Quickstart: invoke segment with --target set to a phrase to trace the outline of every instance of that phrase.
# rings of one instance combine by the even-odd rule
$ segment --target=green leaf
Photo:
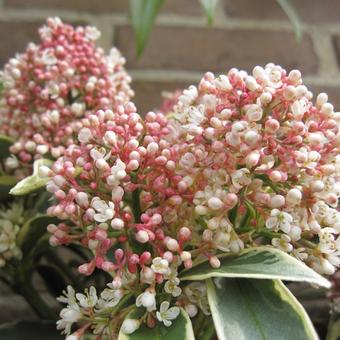
[[[249,339],[254,340],[280,340],[293,339],[306,340],[319,339],[308,316],[302,306],[280,280],[225,279],[217,278],[215,284],[211,279],[207,283],[207,289],[208,299],[216,330],[219,340]]]
[[[20,230],[17,237],[17,245],[22,249],[23,254],[27,254],[34,247],[41,236],[45,234],[47,230],[47,226],[52,223],[58,223],[58,219],[54,217],[51,217],[47,215],[41,215],[32,218],[25,223]]]
[[[227,254],[220,257],[221,266],[218,268],[212,268],[208,261],[206,261],[188,270],[183,271],[180,276],[181,280],[202,280],[214,277],[244,278],[265,279],[278,279],[290,281],[307,282],[329,288],[330,282],[300,261],[282,251],[272,247],[266,246],[245,249],[237,254]]]
[[[0,176],[0,201],[6,200],[11,197],[10,196],[9,193],[11,189],[12,188],[16,185],[17,181],[16,177],[4,175],[5,176]]]
[[[3,159],[11,155],[9,150],[10,146],[14,143],[14,140],[11,138],[5,135],[0,135],[0,158]]]
[[[39,168],[43,165],[50,167],[53,163],[53,161],[48,159],[39,159],[34,162],[33,167],[33,174],[30,176],[25,178],[18,183],[17,184],[10,192],[10,194],[17,196],[27,195],[28,194],[36,191],[44,187],[49,180],[49,178],[47,177],[41,177],[39,174]]]
[[[13,340],[25,339],[36,340],[60,340],[65,338],[57,333],[55,322],[47,321],[40,321],[23,321],[4,324],[0,325],[0,339]]]
[[[70,282],[67,281],[64,276],[61,270],[55,265],[42,264],[38,266],[37,265],[37,270],[40,275],[43,279],[47,287],[51,293],[52,295],[56,297],[61,295],[63,290]]]
[[[294,30],[296,39],[299,43],[302,37],[302,32],[301,21],[298,14],[295,9],[290,0],[277,0],[278,3],[286,14],[289,19],[290,20]]]
[[[214,14],[218,0],[200,0],[200,2],[203,8],[206,15],[208,21],[208,25],[212,25],[213,21]]]
[[[336,320],[336,316],[334,315],[333,317],[332,315],[328,326],[328,330],[326,338],[326,340],[339,340],[340,334],[340,318],[337,314],[338,318]]]
[[[118,340],[164,340],[162,339],[171,340],[193,340],[195,339],[192,326],[191,321],[187,313],[181,308],[181,312],[176,319],[172,321],[172,325],[170,327],[166,327],[162,324],[158,322],[154,328],[149,328],[144,324],[136,331],[129,335],[125,334],[122,332],[119,333]],[[132,313],[127,317],[134,318],[136,313]]]
[[[130,13],[131,19],[136,41],[137,47],[137,56],[141,55],[145,47],[147,42],[153,25],[155,21],[157,15],[164,1],[165,0],[130,0]]]

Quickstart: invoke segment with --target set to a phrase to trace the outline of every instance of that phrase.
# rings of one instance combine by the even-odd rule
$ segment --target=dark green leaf
[[[204,262],[188,270],[182,272],[180,276],[181,280],[202,280],[213,277],[245,278],[266,279],[278,279],[290,281],[307,282],[330,288],[330,282],[300,261],[278,249],[266,245],[261,247],[249,248],[244,250],[237,254],[228,254],[220,257],[221,266],[218,268],[212,268],[208,261]]]
[[[42,264],[42,265],[37,266],[37,270],[40,275],[43,279],[45,283],[52,295],[56,297],[61,295],[63,290],[64,290],[67,285],[71,283],[70,282],[66,280],[61,271],[56,266],[50,265],[46,265]]]
[[[21,228],[17,238],[17,242],[18,246],[22,249],[23,254],[27,254],[37,243],[37,242],[47,231],[46,229],[49,224],[58,222],[57,218],[45,215],[41,215],[33,218],[27,221]]]
[[[17,180],[14,176],[10,176],[4,175],[5,176],[0,176],[0,201],[3,201],[8,199],[11,197],[9,193],[11,189],[11,188],[15,186],[17,182]]]
[[[10,154],[9,148],[14,142],[14,140],[13,139],[9,137],[4,135],[0,135],[0,159],[3,159],[11,155]]]
[[[329,323],[327,335],[326,340],[339,340],[340,338],[340,319],[339,315],[337,315],[338,317],[337,319],[336,316],[332,316],[330,321]]]
[[[207,282],[208,299],[215,326],[219,340],[249,339],[254,340],[284,340],[288,339],[311,340],[318,338],[311,321],[303,308],[300,304],[280,280],[230,279],[218,278]]]
[[[290,20],[294,30],[297,42],[298,41],[300,41],[302,36],[302,32],[301,21],[293,5],[290,0],[277,0],[278,3],[286,14],[289,19]]]
[[[213,21],[214,14],[218,0],[200,0],[200,2],[203,8],[207,18],[209,26],[210,25],[212,25]]]
[[[21,321],[19,322],[9,323],[0,325],[0,339],[13,340],[23,340],[27,339],[32,340],[61,340],[65,338],[57,333],[55,322],[45,321]]]
[[[136,41],[137,47],[137,56],[141,55],[145,47],[147,42],[153,25],[155,21],[157,15],[164,1],[165,0],[130,0],[130,13],[131,19]]]
[[[176,319],[172,321],[172,325],[170,327],[166,327],[159,323],[153,328],[149,328],[144,324],[136,331],[133,334],[127,335],[122,332],[119,333],[118,340],[164,340],[162,339],[171,340],[195,340],[194,335],[192,327],[191,321],[187,313],[181,308],[181,312]],[[127,317],[133,318],[133,314]]]

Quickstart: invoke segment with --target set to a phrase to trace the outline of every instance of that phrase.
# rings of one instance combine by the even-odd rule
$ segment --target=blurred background
[[[125,0],[0,0],[0,30],[1,34],[0,57],[1,64],[16,53],[24,49],[28,41],[37,41],[37,29],[44,21],[47,16],[59,16],[65,21],[75,24],[94,24],[102,31],[102,37],[99,43],[107,50],[115,44],[127,59],[127,68],[134,78],[133,87],[136,92],[135,100],[141,114],[158,106],[161,102],[160,92],[174,90],[197,82],[204,72],[225,73],[231,66],[251,71],[255,64],[264,65],[269,62],[277,63],[288,69],[297,68],[301,70],[305,81],[315,92],[324,91],[328,93],[335,107],[340,107],[340,0],[295,0],[291,1],[302,22],[303,34],[300,43],[296,41],[292,26],[283,10],[275,0],[220,0],[217,6],[212,27],[208,26],[202,9],[197,0],[166,0],[158,16],[147,46],[142,56],[137,60],[135,50],[135,42],[128,15],[129,1]]]
[[[250,72],[255,65],[264,65],[269,62],[278,63],[288,70],[298,68],[302,72],[305,82],[315,93],[327,92],[336,109],[340,110],[340,0],[291,0],[301,20],[303,33],[300,43],[296,40],[292,25],[282,9],[275,0],[219,0],[214,16],[214,23],[210,28],[198,0],[166,0],[152,30],[149,41],[141,57],[136,59],[136,46],[129,19],[129,1],[125,0],[0,0],[0,30],[1,34],[0,55],[1,66],[16,53],[23,51],[29,41],[38,41],[37,28],[42,25],[48,16],[59,16],[63,21],[75,24],[93,24],[101,30],[102,34],[99,44],[107,50],[115,44],[127,59],[127,68],[133,79],[132,86],[136,93],[135,102],[139,111],[142,115],[160,105],[162,101],[161,92],[166,91],[173,91],[198,82],[204,72],[211,71],[216,74],[225,73],[233,66]],[[16,318],[34,318],[34,314],[20,296],[14,296],[11,292],[0,286],[0,322],[10,321]],[[316,324],[326,325],[328,316],[328,302],[320,298],[320,294],[309,304],[305,303]]]

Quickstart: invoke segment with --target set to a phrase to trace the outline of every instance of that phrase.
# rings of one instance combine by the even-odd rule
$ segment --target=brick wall
[[[1,64],[17,51],[21,51],[29,40],[37,40],[36,29],[47,16],[59,16],[65,21],[95,24],[102,32],[101,45],[107,49],[114,44],[121,50],[128,60],[128,68],[134,79],[133,86],[136,91],[136,102],[141,113],[158,106],[161,100],[160,93],[164,90],[172,90],[197,82],[204,71],[225,72],[231,67],[237,67],[250,71],[255,64],[263,65],[271,61],[281,64],[288,69],[298,68],[303,72],[305,81],[316,91],[324,91],[328,92],[335,106],[340,108],[340,0],[297,0],[293,1],[303,21],[304,36],[298,45],[288,19],[274,0],[220,0],[217,9],[213,28],[208,27],[197,0],[166,0],[145,52],[138,61],[135,57],[134,42],[128,19],[128,0],[0,0],[0,30],[1,34],[0,55]]]

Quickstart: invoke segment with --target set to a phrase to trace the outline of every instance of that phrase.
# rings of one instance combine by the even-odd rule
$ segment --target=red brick
[[[121,12],[127,12],[129,7],[129,0],[50,0],[4,0],[4,4],[5,8],[14,8],[23,9],[27,8],[48,9],[72,10],[82,12],[100,13]],[[201,15],[202,12],[197,0],[172,0],[170,1],[165,1],[161,11],[164,13],[170,13],[186,15]]]
[[[288,20],[287,16],[277,1],[271,0],[224,0],[225,10],[229,17],[247,19],[257,19],[261,20],[272,19]],[[291,2],[302,21],[307,22],[319,23],[334,22],[339,22],[340,18],[340,1],[336,0],[296,0]]]
[[[131,84],[135,92],[135,96],[133,100],[137,107],[138,112],[143,116],[149,111],[151,111],[160,107],[164,99],[162,96],[162,92],[166,91],[173,92],[176,90],[181,89],[188,87],[189,83],[181,82],[157,82],[139,81],[135,81]]]
[[[294,34],[287,32],[273,32],[258,30],[228,30],[205,28],[155,27],[151,35],[149,43],[140,59],[136,61],[135,54],[135,46],[132,32],[130,27],[121,27],[116,29],[116,43],[128,60],[128,68],[173,69],[199,71],[215,71],[224,72],[232,67],[236,67],[248,70],[252,69],[254,65],[261,65],[271,62],[279,63],[288,69],[298,68],[305,74],[314,73],[317,69],[317,59],[310,39],[306,34],[298,45],[295,40]]]
[[[3,65],[8,59],[12,57],[19,52],[23,52],[25,48],[30,41],[38,41],[38,35],[37,31],[42,22],[40,23],[35,22],[35,23],[9,22],[0,22],[1,41],[0,48],[0,64]]]

